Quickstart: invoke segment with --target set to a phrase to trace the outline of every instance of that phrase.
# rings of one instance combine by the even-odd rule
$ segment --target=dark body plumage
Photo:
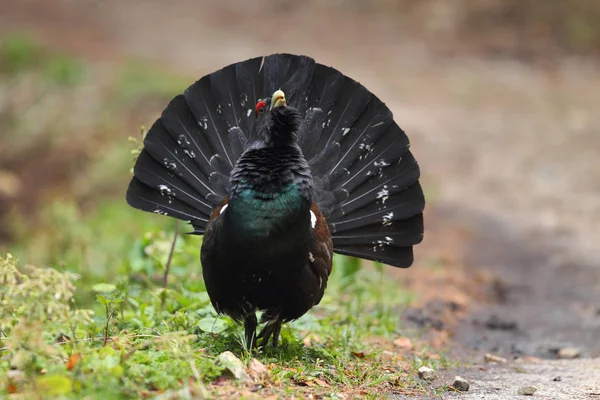
[[[390,110],[361,85],[331,68],[317,64],[308,57],[278,54],[234,64],[201,79],[172,101],[145,138],[145,147],[137,161],[126,199],[134,207],[190,221],[196,234],[204,234],[201,257],[207,291],[216,310],[244,323],[248,347],[255,343],[256,311],[263,311],[264,328],[259,337],[276,345],[282,323],[300,317],[321,300],[331,269],[333,251],[404,267],[412,265],[412,246],[422,240],[424,197],[418,181],[419,169],[409,150],[407,136],[394,122]]]

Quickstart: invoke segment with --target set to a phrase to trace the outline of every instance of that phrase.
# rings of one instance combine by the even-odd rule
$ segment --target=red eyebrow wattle
[[[265,103],[263,101],[259,101],[256,106],[256,110],[255,108],[256,113],[259,113],[259,109],[263,107],[265,107]]]

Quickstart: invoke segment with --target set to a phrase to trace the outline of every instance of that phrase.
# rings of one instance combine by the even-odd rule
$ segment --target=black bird
[[[191,222],[194,234],[204,235],[201,256],[204,280],[212,303],[217,312],[228,315],[245,327],[246,345],[251,349],[258,337],[277,346],[282,323],[299,318],[322,299],[331,270],[333,252],[377,261],[405,269],[413,263],[413,245],[422,241],[424,197],[419,181],[419,167],[409,149],[409,139],[393,120],[391,111],[362,85],[334,69],[317,63],[309,57],[286,54],[275,54],[233,64],[202,78],[172,100],[145,137],[143,150],[137,160],[127,194],[127,201],[133,207]],[[257,311],[263,311],[261,323],[267,323],[256,338]]]

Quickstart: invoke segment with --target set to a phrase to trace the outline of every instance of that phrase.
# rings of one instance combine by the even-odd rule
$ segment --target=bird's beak
[[[282,107],[286,105],[286,101],[284,92],[282,90],[278,90],[273,94],[270,108],[271,110],[276,107]]]

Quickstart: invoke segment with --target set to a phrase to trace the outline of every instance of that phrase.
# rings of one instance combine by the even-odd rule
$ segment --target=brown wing
[[[209,222],[211,221],[222,212],[223,207],[227,205],[228,203],[228,196],[224,197],[222,201],[220,202],[219,203],[210,216]]]
[[[332,270],[333,245],[329,228],[325,218],[317,206],[313,201],[311,209],[316,218],[316,222],[312,232],[312,242],[310,248],[309,259],[313,268],[320,278],[322,283],[321,288],[324,293],[326,287],[328,278]]]

